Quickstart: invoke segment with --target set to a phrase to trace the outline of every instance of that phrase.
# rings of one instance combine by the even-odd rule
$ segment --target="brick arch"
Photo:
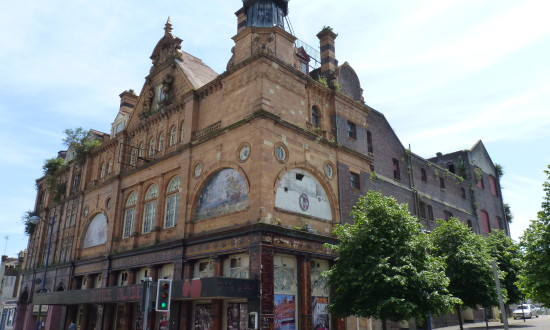
[[[210,181],[214,175],[225,169],[231,169],[236,171],[240,175],[244,182],[247,190],[247,195],[250,191],[250,182],[244,170],[237,164],[232,162],[222,161],[212,166],[204,169],[193,189],[193,194],[190,199],[192,202],[190,209],[190,216],[191,222],[196,222],[196,213],[199,206],[199,200],[202,193],[206,186]]]
[[[339,213],[339,210],[337,201],[337,197],[332,188],[329,180],[325,176],[323,172],[309,162],[306,161],[302,162],[297,162],[288,164],[279,171],[273,185],[273,192],[276,199],[276,197],[279,184],[285,175],[290,171],[294,169],[301,169],[306,171],[312,175],[320,184],[322,188],[327,196],[328,201],[331,206],[331,210],[332,222],[335,222]]]

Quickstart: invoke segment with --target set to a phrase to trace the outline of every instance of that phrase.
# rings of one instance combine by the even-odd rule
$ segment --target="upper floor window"
[[[180,127],[180,134],[179,141],[182,142],[184,141],[184,137],[185,127],[184,123],[182,120]]]
[[[156,204],[157,200],[156,199],[158,195],[158,184],[154,184],[149,187],[146,193],[145,197],[145,201],[143,215],[142,233],[148,233],[152,231],[156,214]]]
[[[483,174],[482,170],[481,169],[476,167],[474,170],[475,180],[476,178],[477,187],[481,189],[484,189]]]
[[[423,168],[419,169],[421,170],[421,181],[426,182],[427,182],[427,173],[425,169]]]
[[[421,201],[419,203],[419,215],[421,219],[425,219],[426,217],[426,210],[425,203]]]
[[[100,170],[100,179],[103,179],[105,177],[106,173],[106,165],[105,163],[101,163]]]
[[[495,196],[498,196],[497,186],[496,184],[496,180],[494,176],[490,175],[489,176],[489,180],[490,184],[491,194]]]
[[[177,142],[177,130],[176,126],[174,126],[171,128],[169,142],[169,146],[172,146],[176,144]]]
[[[315,106],[312,107],[311,120],[312,124],[314,128],[320,128],[320,113],[319,109]]]
[[[155,138],[151,138],[149,142],[148,155],[148,157],[152,157],[154,155],[155,151],[155,145],[156,143]]]
[[[369,153],[373,153],[373,146],[372,133],[371,131],[367,131],[367,145],[368,151]]]
[[[170,181],[167,187],[166,196],[165,218],[164,225],[165,228],[174,227],[177,223],[177,212],[179,199],[180,181],[180,177],[175,175]]]
[[[130,165],[136,165],[137,161],[138,150],[140,150],[133,147],[132,148],[130,158]]]
[[[446,220],[450,220],[451,218],[452,216],[453,218],[453,213],[450,212],[445,210],[444,213],[444,219]]]
[[[125,125],[121,122],[120,122],[116,124],[115,130],[115,134],[121,132],[123,130],[124,126]]]
[[[353,139],[357,139],[357,135],[356,124],[350,121],[348,121],[347,124],[347,133],[348,137]]]
[[[466,191],[464,187],[462,187],[460,188],[461,192],[461,195],[462,199],[466,199]]]
[[[467,224],[468,228],[472,229],[473,227],[472,221],[471,220],[467,220]]]
[[[431,205],[427,205],[427,209],[428,213],[427,211],[428,215],[427,213],[428,220],[434,220],[433,209]]]
[[[439,179],[440,185],[440,189],[445,189],[445,181],[443,177],[440,177]]]
[[[360,178],[359,174],[352,172],[350,172],[351,187],[356,189],[360,189]]]
[[[487,212],[483,210],[481,210],[481,216],[483,231],[485,233],[491,233],[491,228],[489,218],[489,216]]]
[[[400,168],[399,161],[396,159],[392,159],[393,165],[392,164],[393,175],[394,179],[399,181],[400,179]]]
[[[161,133],[159,136],[158,147],[158,151],[161,152],[163,151],[164,147],[164,141],[165,137],[164,133]]]
[[[453,163],[448,163],[447,166],[448,170],[452,173],[455,174],[455,167]]]
[[[112,171],[113,169],[113,160],[111,159],[110,158],[108,162],[107,172],[109,175]]]
[[[141,142],[138,148],[138,157],[142,157],[144,156],[145,148],[144,142]]]
[[[124,215],[124,220],[122,238],[128,238],[132,235],[134,228],[135,214],[135,210],[137,199],[137,192],[131,192],[126,201]]]

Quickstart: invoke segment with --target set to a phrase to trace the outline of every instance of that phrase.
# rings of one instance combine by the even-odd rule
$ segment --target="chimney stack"
[[[131,88],[130,90],[125,91],[119,95],[120,99],[120,111],[122,112],[131,113],[137,104],[138,98],[138,97]]]
[[[327,76],[331,75],[335,72],[338,65],[335,55],[335,40],[337,36],[330,27],[324,27],[317,35],[320,41],[321,72],[321,74]]]

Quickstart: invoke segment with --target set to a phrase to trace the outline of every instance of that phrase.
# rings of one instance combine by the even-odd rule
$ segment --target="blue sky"
[[[384,113],[405,146],[410,144],[413,152],[427,158],[439,151],[444,153],[470,148],[481,138],[495,163],[503,165],[505,173],[502,182],[505,202],[511,205],[515,218],[511,226],[513,238],[518,238],[540,209],[542,198],[543,171],[550,162],[550,64],[550,21],[546,17],[550,7],[548,0],[428,0],[318,1],[291,0],[289,17],[297,38],[317,47],[316,33],[326,26],[331,26],[337,34],[336,55],[340,63],[349,62],[360,76],[366,103]],[[225,70],[236,30],[236,12],[242,4],[239,0],[174,1],[80,0],[66,1],[56,0],[4,0],[0,5],[0,140],[0,253],[14,256],[27,245],[20,220],[23,213],[34,208],[35,180],[41,176],[43,161],[63,149],[62,141],[64,129],[81,127],[108,132],[118,110],[120,92],[130,88],[140,91],[151,64],[149,57],[158,40],[163,36],[166,19],[170,15],[174,34],[184,40],[182,49],[197,56],[219,73]]]

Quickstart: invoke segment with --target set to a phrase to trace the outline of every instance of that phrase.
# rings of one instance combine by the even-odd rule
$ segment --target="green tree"
[[[510,304],[519,302],[523,299],[523,295],[516,282],[518,281],[520,271],[522,268],[522,258],[519,246],[502,230],[499,230],[494,232],[487,237],[487,242],[491,256],[495,259],[499,270],[499,277],[501,277],[501,285],[503,294],[506,298],[504,300],[506,304]]]
[[[443,258],[446,264],[446,273],[450,280],[449,290],[451,294],[461,300],[464,306],[476,308],[478,304],[487,307],[498,305],[496,290],[491,262],[493,260],[490,255],[484,238],[474,233],[464,224],[456,218],[452,218],[448,221],[437,219],[438,226],[431,232],[430,236],[433,242],[435,254]],[[456,304],[455,308],[457,312],[461,329],[463,329],[460,303]]]
[[[457,300],[448,293],[447,288],[449,281],[445,275],[443,262],[430,254],[430,241],[417,220],[409,214],[406,204],[398,204],[393,197],[383,197],[380,193],[371,191],[358,201],[351,214],[354,220],[354,224],[337,225],[334,231],[339,240],[338,244],[328,246],[339,254],[335,265],[327,272],[329,283],[335,289],[331,298],[330,311],[337,316],[349,316],[374,317],[383,321],[383,328],[386,329],[386,320],[398,321],[413,318],[425,318],[429,312],[437,314],[451,310]]]
[[[508,203],[504,203],[504,206],[505,216],[508,223],[512,223],[514,216],[511,210],[511,208],[509,204]]]
[[[63,132],[67,135],[63,140],[63,143],[68,147],[74,149],[75,153],[75,160],[81,164],[85,159],[87,154],[93,149],[102,145],[102,141],[90,135],[88,130],[85,130],[81,127],[74,129],[67,129]]]
[[[543,171],[547,176],[547,181],[543,183],[543,189],[545,193],[542,204],[542,209],[538,212],[536,220],[532,220],[530,225],[525,231],[520,240],[520,245],[525,252],[524,265],[520,280],[520,285],[524,293],[533,300],[550,307],[550,165],[548,165],[548,170]]]

